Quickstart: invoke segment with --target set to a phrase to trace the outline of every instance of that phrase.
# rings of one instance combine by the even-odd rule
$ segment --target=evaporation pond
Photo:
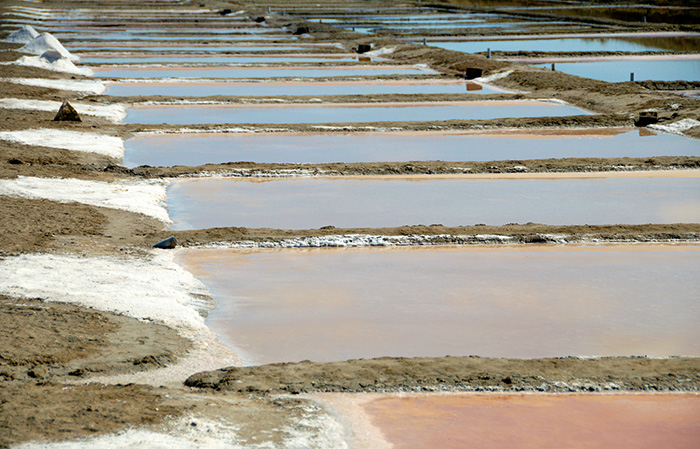
[[[548,102],[530,101],[504,102],[506,101],[480,102],[361,104],[307,105],[289,105],[269,104],[252,106],[248,105],[185,106],[179,105],[157,106],[135,106],[127,109],[127,117],[122,121],[126,124],[245,124],[351,123],[459,120],[482,120],[504,118],[543,117],[558,117],[587,114],[578,108]]]
[[[274,56],[240,56],[236,55],[220,56],[165,55],[159,55],[147,56],[139,55],[137,56],[103,57],[96,57],[90,56],[81,58],[81,64],[171,64],[175,63],[198,64],[264,64],[297,63],[316,63],[345,62],[357,61],[358,57],[348,56],[333,57],[321,55],[317,57],[311,55],[297,56],[278,55]]]
[[[610,82],[621,82],[630,81],[630,74],[634,72],[634,81],[652,80],[659,81],[700,81],[700,58],[675,60],[667,59],[601,61],[566,63],[556,63],[556,70],[573,75]],[[544,67],[550,68],[549,64]]]
[[[168,205],[175,230],[179,230],[234,226],[239,227],[267,227],[285,229],[313,229],[329,225],[341,228],[384,227],[440,223],[446,226],[472,225],[481,223],[496,225],[533,222],[554,225],[676,223],[700,223],[700,172],[681,172],[689,177],[626,177],[565,179],[480,179],[476,177],[444,177],[436,179],[427,177],[303,178],[265,180],[225,178],[173,181],[168,190]]]
[[[235,67],[229,67],[165,68],[104,68],[96,69],[95,76],[99,78],[128,78],[135,79],[168,78],[190,79],[205,78],[279,78],[283,77],[302,78],[350,77],[355,76],[373,76],[435,74],[432,70],[408,66],[401,67],[393,66],[384,67],[380,66],[348,66],[343,68],[303,67],[251,68]]]
[[[247,83],[243,82],[159,83],[111,83],[107,86],[106,95],[117,96],[146,96],[150,95],[177,96],[289,96],[361,95],[400,94],[437,94],[462,93],[493,94],[498,92],[470,81],[450,82],[392,81],[375,81],[373,82],[309,82],[305,83],[293,82],[278,83],[270,82],[255,82]]]
[[[561,356],[626,355],[700,355],[700,302],[696,301],[700,285],[700,246],[641,246],[559,247],[326,248],[273,250],[185,249],[177,253],[176,261],[202,280],[212,292],[217,305],[207,317],[208,325],[224,343],[241,353],[247,364],[258,364],[300,360],[327,361],[388,356],[419,357],[478,355],[484,357],[536,358]]]
[[[696,449],[700,440],[700,397],[696,394],[621,394],[589,395],[553,394],[520,395],[513,394],[458,394],[454,395],[411,395],[407,397],[389,396],[367,402],[362,406],[372,423],[395,449],[421,449],[426,448],[459,449],[468,448],[483,449],[561,448],[576,449],[605,448],[628,449]]]
[[[633,39],[619,38],[609,38],[572,38],[538,39],[494,40],[486,41],[430,42],[429,45],[451,50],[469,53],[484,52],[489,48],[493,51],[505,51],[509,52],[528,51],[555,52],[600,52],[604,51],[613,52],[623,51],[630,52],[655,51],[666,50],[669,46],[673,49],[674,39],[686,46],[688,41],[693,50],[700,50],[700,36],[693,39],[683,38],[637,38]]]
[[[537,135],[533,133],[492,135],[464,134],[420,134],[346,133],[290,134],[286,133],[246,134],[229,133],[217,134],[202,133],[194,134],[149,134],[125,141],[126,151],[123,166],[134,167],[141,165],[162,166],[184,165],[195,166],[206,164],[244,161],[260,163],[319,163],[342,162],[352,163],[373,162],[432,161],[485,161],[563,158],[588,158],[678,156],[700,156],[700,146],[694,139],[668,134],[642,134],[638,131],[619,130],[605,131],[590,130],[590,134]]]

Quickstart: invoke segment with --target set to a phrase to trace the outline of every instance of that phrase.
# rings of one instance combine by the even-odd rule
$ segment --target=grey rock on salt
[[[25,44],[30,42],[40,35],[32,26],[28,25],[23,25],[20,29],[10,34],[5,40],[6,42],[19,43],[23,43]]]
[[[41,55],[48,51],[55,51],[59,53],[63,56],[71,60],[76,61],[80,59],[76,56],[72,55],[56,38],[49,33],[43,33],[19,49],[18,50],[19,52],[32,54]]]
[[[58,112],[53,120],[56,121],[74,121],[81,122],[82,120],[78,112],[69,101],[64,101],[60,107]]]

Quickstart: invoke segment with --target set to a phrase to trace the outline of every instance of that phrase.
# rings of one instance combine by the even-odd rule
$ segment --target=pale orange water
[[[497,248],[330,249],[269,251],[261,250],[192,249],[179,252],[178,259],[210,288],[218,305],[208,317],[208,324],[225,342],[241,353],[248,364],[304,360],[325,361],[386,356],[421,356],[468,355],[527,358],[576,355],[700,355],[700,302],[700,246],[626,246],[621,247]]]
[[[583,448],[647,449],[694,449],[700,447],[700,398],[696,395],[651,395],[643,394],[613,395],[473,395],[432,395],[408,397],[386,397],[369,402],[363,407],[373,423],[396,449],[423,449],[427,448],[458,449]]]

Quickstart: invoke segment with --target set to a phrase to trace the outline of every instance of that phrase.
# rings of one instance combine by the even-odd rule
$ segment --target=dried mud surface
[[[195,374],[186,381],[188,386],[224,391],[278,393],[347,392],[445,391],[539,391],[543,392],[598,391],[696,391],[700,385],[697,359],[676,358],[664,359],[630,358],[602,358],[590,359],[566,358],[527,360],[515,359],[492,359],[476,357],[446,357],[442,358],[384,358],[324,363],[303,362],[290,364],[285,363],[243,368],[235,367]]]
[[[137,373],[169,365],[185,356],[192,344],[166,327],[64,304],[0,296],[0,448],[32,440],[65,440],[139,427],[158,429],[182,416],[236,422],[241,443],[279,445],[290,436],[283,431],[307,416],[310,401],[273,394],[324,391],[429,391],[446,390],[587,391],[610,390],[637,391],[697,391],[700,383],[700,359],[673,358],[662,360],[631,358],[517,360],[468,358],[354,360],[327,364],[305,363],[229,369],[192,375],[186,386],[107,385],[90,382],[97,376]],[[85,205],[0,197],[0,258],[29,253],[67,253],[88,256],[145,255],[155,241],[174,234],[185,247],[218,242],[275,241],[297,237],[349,234],[416,235],[444,235],[443,244],[463,243],[455,236],[486,234],[508,235],[517,243],[551,243],[549,235],[567,234],[571,239],[613,241],[699,241],[700,224],[588,226],[549,226],[538,223],[450,228],[439,225],[376,229],[336,229],[301,230],[230,228],[169,232],[162,223],[138,214]],[[381,123],[381,129],[396,131],[539,129],[631,127],[636,115],[644,109],[656,108],[662,123],[687,118],[700,119],[700,99],[679,96],[667,91],[699,89],[697,83],[640,82],[612,84],[446,50],[405,44],[387,33],[380,37],[340,31],[324,24],[308,24],[298,18],[286,17],[273,20],[271,25],[309,25],[316,42],[342,42],[349,50],[361,43],[397,47],[390,58],[405,63],[422,63],[445,73],[430,78],[459,80],[468,66],[482,68],[487,75],[506,70],[515,71],[494,85],[520,92],[510,99],[556,98],[599,114],[578,117],[399,123]],[[217,172],[241,177],[299,170],[326,175],[383,175],[520,172],[564,172],[700,168],[700,158],[584,159],[444,163],[440,162],[305,165],[232,163],[191,167],[140,167],[129,170],[103,155],[0,142],[0,179],[20,176],[67,177],[105,181],[186,176]],[[128,138],[143,131],[178,132],[180,127],[165,125],[120,125],[85,115],[81,123],[52,122],[54,112],[0,109],[0,131],[45,128],[91,132]],[[2,97],[59,101],[74,100],[99,104],[203,99],[153,97],[117,98],[15,84],[0,80]],[[493,100],[507,98],[500,93],[476,98],[467,94],[451,96],[385,95],[363,100],[377,102]],[[82,79],[86,77],[12,65],[0,65],[0,78],[28,77]],[[197,4],[216,10],[247,7],[252,18],[264,14],[269,1],[257,0],[257,10],[242,2],[202,1]],[[208,100],[233,103],[310,102],[312,97],[245,98],[217,96]],[[239,125],[255,132],[319,132],[313,125],[275,126]],[[342,6],[367,12],[397,5],[391,0],[366,2],[345,1]],[[343,124],[323,132],[378,131],[374,123]],[[17,44],[0,43],[0,63],[19,59]],[[648,24],[644,31],[697,30],[697,26]],[[44,2],[38,8],[85,8],[85,2]],[[640,28],[629,23],[597,19],[623,33]],[[288,8],[317,9],[316,2],[286,2]],[[189,129],[221,132],[226,126],[198,125]],[[334,103],[359,101],[346,95],[323,99]],[[105,7],[131,9],[140,7],[126,2]],[[684,132],[700,138],[700,126]],[[17,0],[2,5],[35,6]],[[386,77],[386,79],[417,79],[425,77]],[[576,32],[593,32],[597,29],[577,28]],[[407,12],[417,2],[407,2]]]

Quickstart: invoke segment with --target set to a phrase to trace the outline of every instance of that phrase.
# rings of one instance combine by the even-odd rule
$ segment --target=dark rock
[[[260,16],[262,17],[258,17],[253,20],[257,23],[261,23],[265,22],[265,17],[264,17]]]
[[[658,116],[656,111],[643,111],[639,113],[638,119],[634,122],[635,126],[639,127],[643,127],[648,125],[658,123]]]
[[[8,163],[12,165],[21,165],[24,163],[21,160],[12,158],[14,159],[12,159],[8,160]]]
[[[308,34],[309,32],[309,28],[305,26],[299,26],[301,27],[297,27],[296,31],[292,34],[297,35]]]
[[[177,242],[174,236],[172,236],[168,238],[161,241],[157,243],[152,246],[153,248],[166,249],[171,249],[176,247],[177,246]]]
[[[223,9],[218,12],[220,15],[224,16],[232,13],[232,10],[227,8],[225,9]]]
[[[481,77],[483,74],[483,69],[479,68],[476,68],[470,67],[466,69],[465,76],[466,79],[473,79]]]
[[[69,101],[64,101],[59,109],[58,113],[56,115],[53,120],[56,121],[75,121],[80,122],[82,121],[81,117]]]
[[[359,44],[358,46],[357,53],[360,54],[365,53],[371,51],[371,44]]]

